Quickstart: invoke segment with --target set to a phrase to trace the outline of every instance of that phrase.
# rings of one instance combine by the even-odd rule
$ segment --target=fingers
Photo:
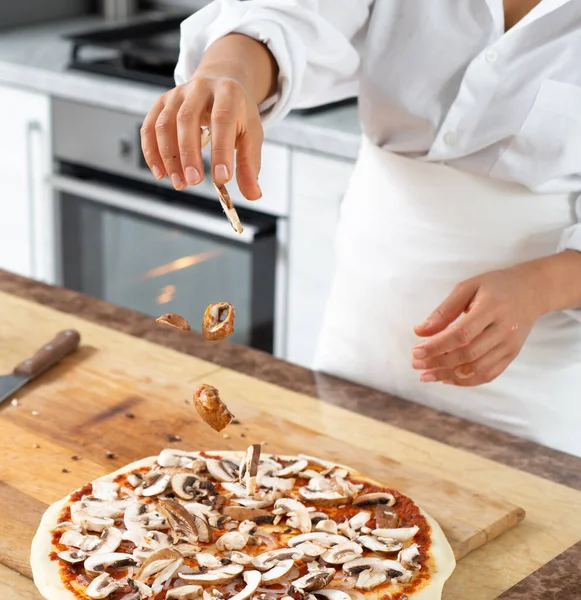
[[[236,173],[238,186],[242,194],[249,200],[258,200],[262,195],[258,180],[261,163],[261,150],[263,139],[263,134],[262,125],[257,113],[257,118],[249,124],[248,130],[241,135],[238,141],[237,152],[237,171]]]
[[[493,311],[484,306],[480,306],[476,305],[465,315],[444,330],[418,345],[411,351],[414,359],[425,359],[440,355],[457,349],[465,346],[470,343],[490,325],[493,323],[495,317]]]
[[[175,189],[181,190],[186,187],[186,183],[181,161],[177,133],[177,114],[181,107],[183,100],[183,95],[180,88],[176,88],[171,94],[159,116],[156,121],[155,128],[158,148],[166,170]]]
[[[469,306],[478,288],[477,283],[469,280],[456,286],[452,292],[423,323],[415,327],[415,333],[420,336],[430,336],[440,332],[457,319]]]
[[[430,369],[423,372],[420,378],[424,382],[447,381],[451,381],[455,383],[462,382],[466,382],[470,385],[478,385],[487,381],[491,381],[503,371],[510,362],[510,352],[505,344],[501,343],[494,347],[488,352],[473,362],[454,368],[442,368]],[[506,364],[499,370],[499,365],[503,364],[506,358]]]
[[[202,84],[192,85],[189,90],[177,114],[177,135],[180,159],[185,180],[188,185],[196,185],[202,181],[204,174],[204,169],[201,151],[201,124],[202,116],[206,111],[212,100],[211,90]]]
[[[155,127],[160,114],[164,108],[166,95],[164,94],[158,98],[154,105],[146,117],[140,131],[142,152],[145,160],[148,166],[157,180],[162,179],[166,174],[165,165],[159,152]]]
[[[472,364],[459,367],[452,371],[443,369],[433,371],[431,381],[442,381],[455,385],[465,387],[470,387],[493,381],[507,369],[508,365],[515,359],[515,354],[509,350],[505,344],[500,344]]]
[[[240,91],[237,83],[232,80],[222,80],[216,87],[211,117],[212,145],[212,172],[214,180],[221,185],[229,181],[233,173],[234,154],[238,132],[237,108],[241,105]]]
[[[219,184],[226,184],[233,176],[235,151],[237,154],[237,179],[240,190],[247,199],[256,200],[262,195],[258,181],[261,159],[261,149],[263,138],[262,125],[258,111],[240,83],[230,79],[197,78],[161,96],[145,119],[141,131],[142,148],[146,162],[156,178],[161,179],[167,174],[176,189],[181,190],[201,182],[204,176],[204,163],[201,152],[201,126],[209,125],[212,133],[212,150],[211,154],[212,178]]]
[[[472,363],[486,354],[504,340],[504,331],[499,325],[494,324],[488,327],[469,344],[456,349],[450,352],[423,359],[412,359],[412,367],[415,369],[427,370],[443,368],[448,369],[453,369],[466,364]]]

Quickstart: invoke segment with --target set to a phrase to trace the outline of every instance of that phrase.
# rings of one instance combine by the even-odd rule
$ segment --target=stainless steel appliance
[[[69,68],[109,76],[148,83],[169,89],[174,86],[174,71],[179,54],[180,25],[194,10],[193,6],[190,13],[158,11],[142,15],[137,18],[115,26],[101,27],[67,36],[72,43]],[[356,104],[356,98],[350,98],[346,100],[294,111],[298,113],[307,114],[325,111],[334,106]]]
[[[67,287],[156,317],[162,313],[175,312],[190,320],[192,327],[199,330],[203,313],[208,303],[230,301],[236,308],[236,330],[231,340],[270,352],[284,347],[286,280],[286,214],[285,148],[267,147],[265,157],[272,179],[262,182],[267,200],[255,204],[242,200],[236,186],[229,187],[245,229],[242,235],[235,233],[222,212],[210,179],[185,192],[175,192],[167,182],[156,182],[143,161],[139,141],[140,117],[68,101],[53,100],[54,151],[56,162],[52,185],[56,195],[61,232],[60,265],[62,283]],[[276,174],[273,165],[268,160],[277,162]]]

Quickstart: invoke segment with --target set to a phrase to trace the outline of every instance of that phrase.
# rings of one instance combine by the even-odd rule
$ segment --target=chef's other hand
[[[241,193],[250,201],[262,197],[258,182],[263,134],[258,105],[272,93],[277,81],[277,66],[267,47],[251,38],[240,34],[231,34],[215,42],[207,51],[197,70],[188,82],[161,95],[145,119],[141,131],[142,150],[146,161],[154,176],[159,180],[168,175],[175,189],[181,190],[201,182],[204,176],[204,165],[201,153],[201,126],[209,126],[211,131],[211,160],[212,178],[222,185],[232,179],[235,149],[237,162],[236,177]]]
[[[492,381],[501,374],[519,353],[536,320],[545,312],[532,284],[531,270],[517,266],[509,269],[494,271],[461,282],[427,320],[415,328],[415,334],[429,338],[412,349],[412,367],[422,371],[420,379],[425,382],[442,382],[463,386],[475,386]]]

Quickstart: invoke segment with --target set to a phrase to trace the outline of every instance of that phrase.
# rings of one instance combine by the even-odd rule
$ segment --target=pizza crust
[[[32,542],[30,559],[34,582],[42,596],[47,600],[78,600],[78,597],[65,587],[61,580],[59,570],[59,562],[48,557],[53,550],[52,543],[52,532],[57,525],[60,513],[69,503],[72,492],[66,497],[52,504],[45,512]],[[454,570],[456,563],[453,551],[440,526],[433,518],[420,508],[421,513],[432,529],[430,554],[431,576],[428,585],[408,596],[410,600],[441,600],[444,584]],[[136,461],[93,481],[112,481],[118,476],[145,467],[150,467],[156,462],[158,455]],[[338,467],[346,470],[354,477],[382,487],[388,487],[364,475],[345,465],[317,459],[317,462],[329,468]],[[240,451],[206,451],[207,456],[235,457],[242,458],[245,453]],[[377,600],[385,594],[371,591],[363,594],[367,600]],[[296,456],[275,455],[284,460],[296,460]],[[263,454],[264,457],[271,457],[271,454]]]

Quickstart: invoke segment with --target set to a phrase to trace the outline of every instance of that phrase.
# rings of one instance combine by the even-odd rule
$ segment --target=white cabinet
[[[311,369],[319,331],[332,281],[334,268],[335,235],[341,201],[345,193],[354,167],[353,163],[329,157],[295,151],[292,157],[291,196],[288,268],[287,328],[286,333],[286,359]]]
[[[44,241],[49,234],[50,220],[45,217],[49,207],[47,178],[50,171],[50,99],[46,96],[0,85],[0,268],[26,276],[46,279],[51,265],[47,265]]]

